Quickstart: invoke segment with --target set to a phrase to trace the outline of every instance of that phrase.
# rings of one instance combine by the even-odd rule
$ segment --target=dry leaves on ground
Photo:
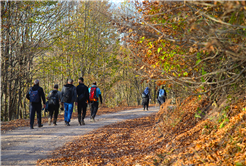
[[[52,157],[38,162],[38,165],[127,165],[138,164],[149,165],[153,164],[153,158],[155,154],[153,152],[162,147],[163,142],[163,138],[158,138],[159,135],[154,133],[155,119],[155,115],[152,116],[131,120],[126,121],[110,125],[104,127],[94,131],[86,135],[80,137],[72,142],[67,143],[65,146],[57,150],[53,153]]]
[[[203,112],[207,113],[212,110],[208,109],[207,105],[209,105],[207,98],[200,99],[196,97],[190,97],[183,102],[186,104],[181,104],[173,109],[164,105],[162,107],[159,114],[114,124],[101,128],[86,135],[80,137],[53,152],[52,157],[38,161],[38,165],[129,165],[187,165],[191,164],[198,165],[236,165],[241,166],[246,165],[246,145],[246,100],[239,100],[237,103],[231,104],[226,116],[210,117],[203,116]]]

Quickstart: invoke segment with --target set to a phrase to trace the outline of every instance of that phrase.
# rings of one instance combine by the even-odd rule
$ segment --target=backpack
[[[40,97],[38,91],[40,88],[36,89],[38,90],[33,91],[31,87],[31,90],[29,91],[30,97],[30,102],[32,102],[36,103],[40,102]]]
[[[58,91],[54,90],[56,91],[52,91],[48,101],[48,105],[51,106],[58,106],[59,104],[59,100],[57,95]]]
[[[142,96],[142,98],[146,98],[147,96],[143,91]]]
[[[73,93],[73,87],[68,88],[70,87],[66,87],[65,90],[65,92],[63,96],[63,102],[68,103],[70,103],[72,101]]]
[[[91,87],[89,97],[90,101],[98,101],[98,99],[96,95],[96,93],[97,87]]]
[[[159,92],[159,97],[164,97],[165,93],[165,90],[164,89],[160,89]]]

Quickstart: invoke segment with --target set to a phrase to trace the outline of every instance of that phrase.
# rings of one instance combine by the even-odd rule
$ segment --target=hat
[[[58,84],[56,84],[55,83],[54,88],[58,89]]]

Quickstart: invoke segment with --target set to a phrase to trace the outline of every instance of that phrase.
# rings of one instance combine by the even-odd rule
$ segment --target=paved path
[[[36,165],[37,160],[42,158],[46,158],[48,154],[57,148],[63,146],[65,142],[72,141],[75,137],[86,134],[91,131],[98,128],[114,123],[122,121],[129,119],[133,119],[145,116],[158,112],[159,108],[152,107],[147,111],[143,111],[142,108],[140,109],[129,110],[116,113],[109,114],[105,114],[100,116],[96,116],[96,122],[89,122],[89,119],[85,119],[86,125],[82,126],[78,126],[78,122],[77,119],[72,119],[70,123],[71,126],[65,126],[63,122],[58,122],[56,126],[45,124],[41,129],[34,125],[34,129],[32,130],[28,127],[21,127],[14,130],[6,132],[5,134],[1,134],[1,165],[14,165],[12,166],[23,165],[27,166],[30,165]]]

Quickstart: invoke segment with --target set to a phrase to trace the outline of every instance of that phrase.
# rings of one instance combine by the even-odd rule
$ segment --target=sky
[[[109,0],[109,2],[120,3],[118,2],[123,2],[125,0]]]

